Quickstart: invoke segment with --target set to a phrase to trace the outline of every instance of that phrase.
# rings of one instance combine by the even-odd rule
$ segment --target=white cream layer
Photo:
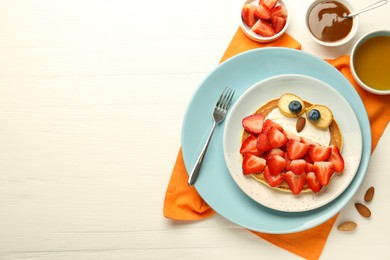
[[[279,124],[286,130],[288,130],[301,137],[305,137],[314,142],[320,144],[324,146],[328,146],[330,141],[330,133],[329,128],[325,129],[320,129],[311,124],[306,118],[306,122],[305,126],[301,132],[297,134],[296,127],[297,118],[293,118],[287,117],[280,113],[279,109],[275,108],[269,114],[266,118],[271,120]],[[306,114],[301,115],[306,116]]]

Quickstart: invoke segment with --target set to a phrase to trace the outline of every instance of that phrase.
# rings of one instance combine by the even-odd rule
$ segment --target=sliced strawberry
[[[271,9],[277,4],[277,0],[260,0],[259,3],[259,4],[263,4],[267,6],[270,10]]]
[[[304,157],[301,159],[303,159],[308,163],[313,163],[311,161],[308,153],[306,153]]]
[[[243,160],[242,168],[243,170],[243,174],[246,175],[256,173],[261,173],[264,169],[266,165],[266,160],[263,158],[248,153],[244,155]]]
[[[290,167],[291,161],[291,160],[288,156],[286,152],[284,157],[286,161],[286,163],[285,170],[288,171],[292,170],[291,169],[291,165]]]
[[[313,164],[309,162],[306,162],[306,173],[313,172],[314,171]]]
[[[245,130],[250,133],[253,134],[257,135],[261,133],[263,125],[264,120],[264,116],[261,114],[254,114],[246,117],[242,120],[242,124]]]
[[[301,137],[300,137],[296,134],[293,132],[288,130],[284,130],[283,132],[285,136],[289,139],[293,139],[299,141],[301,140]]]
[[[271,175],[269,171],[268,166],[266,166],[263,173],[266,180],[271,187],[275,187],[279,185],[284,181],[285,177],[284,173],[280,173],[275,175]]]
[[[332,151],[332,149],[328,146],[324,146],[317,144],[310,144],[308,152],[311,162],[323,161],[327,161],[329,158]]]
[[[269,8],[264,4],[262,3],[258,5],[257,8],[254,12],[254,16],[258,18],[258,19],[267,20],[271,18],[271,13],[270,8]]]
[[[316,144],[314,142],[309,139],[305,137],[301,137],[301,142],[309,145],[312,144]]]
[[[269,156],[268,160],[266,160],[266,163],[270,172],[271,175],[276,175],[284,171],[286,163],[286,161],[284,157],[277,155],[271,155],[273,156]]]
[[[266,133],[273,127],[277,129],[282,132],[284,131],[283,127],[277,123],[269,119],[266,119],[263,124],[263,128],[262,132]]]
[[[340,173],[344,170],[344,160],[342,156],[338,147],[334,145],[332,145],[330,146],[332,150],[331,154],[329,158],[329,161],[333,163],[334,167],[334,171]]]
[[[257,8],[257,6],[253,4],[247,4],[243,6],[241,13],[242,18],[244,22],[247,26],[251,27],[255,24],[258,19],[258,18],[255,17],[254,12]]]
[[[306,181],[309,188],[315,193],[319,192],[322,188],[323,186],[320,182],[316,176],[314,172],[308,172],[306,175]]]
[[[252,29],[252,31],[259,35],[266,37],[270,37],[274,35],[275,35],[275,33],[271,25],[267,22],[263,20],[259,19],[251,29]]]
[[[290,170],[294,173],[298,175],[302,174],[302,173],[306,172],[306,161],[303,159],[295,159],[297,160],[292,160],[290,163]]]
[[[287,19],[283,17],[279,16],[273,16],[272,19],[272,26],[275,32],[275,34],[279,33],[284,27],[286,25]]]
[[[273,127],[268,131],[267,135],[269,143],[273,148],[278,148],[283,146],[287,143],[288,139],[282,132],[277,129]]]
[[[271,145],[269,143],[267,135],[264,133],[260,133],[257,138],[257,142],[256,146],[259,153],[262,153],[268,151],[272,149]]]
[[[243,142],[241,146],[240,151],[241,154],[250,153],[256,155],[260,155],[260,153],[257,149],[256,147],[257,143],[257,137],[253,135],[249,135]]]
[[[285,179],[289,186],[292,193],[297,195],[298,194],[302,191],[303,188],[306,183],[306,173],[304,173],[300,175],[295,174],[291,171],[287,171],[285,174]]]
[[[292,160],[299,159],[303,158],[306,154],[309,148],[309,145],[307,144],[302,143],[293,139],[291,139],[287,142],[286,147],[286,149],[288,157]]]
[[[333,163],[331,162],[319,161],[321,162],[316,161],[318,162],[314,162],[313,167],[314,172],[317,178],[321,184],[322,185],[326,186],[329,182],[332,175],[334,171],[333,167]]]
[[[268,151],[264,154],[264,158],[267,160],[270,156],[274,155],[278,155],[282,157],[285,157],[285,152],[279,148],[274,148]]]
[[[287,13],[285,9],[284,9],[282,5],[278,5],[276,6],[271,9],[270,8],[271,17],[278,16],[283,17],[287,17]]]

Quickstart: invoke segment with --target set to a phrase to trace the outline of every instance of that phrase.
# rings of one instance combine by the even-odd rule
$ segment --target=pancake
[[[332,123],[329,125],[330,137],[329,145],[334,145],[338,147],[341,152],[343,142],[342,138],[342,134],[340,129],[335,119],[333,119]],[[273,189],[285,192],[291,192],[290,188],[285,180],[277,187],[271,187],[265,179],[263,172],[258,174],[250,174],[251,178],[252,177],[261,183]],[[262,114],[266,118],[271,111],[278,107],[279,98],[271,100],[265,104],[260,107],[254,114]],[[305,193],[312,192],[310,188],[306,184],[301,192]],[[242,136],[241,142],[243,142],[250,134],[244,130]],[[312,105],[309,101],[304,100],[305,107],[311,107]]]

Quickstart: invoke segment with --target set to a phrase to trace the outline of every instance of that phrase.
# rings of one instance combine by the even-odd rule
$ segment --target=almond
[[[371,216],[371,212],[369,208],[364,205],[360,203],[355,203],[355,206],[357,210],[360,214],[361,215],[366,218],[369,218]]]
[[[344,222],[339,225],[338,225],[337,229],[340,231],[352,231],[356,229],[357,228],[357,224],[355,222],[351,221],[348,221]]]
[[[366,192],[364,198],[365,202],[371,202],[373,198],[375,190],[374,187],[370,187]]]
[[[306,118],[304,117],[299,117],[296,123],[296,130],[298,133],[302,131],[305,126],[306,122]]]

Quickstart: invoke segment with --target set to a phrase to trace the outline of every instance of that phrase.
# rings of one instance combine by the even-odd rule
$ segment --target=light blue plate
[[[368,167],[371,150],[371,135],[369,121],[363,104],[357,92],[345,77],[336,69],[325,61],[304,52],[291,49],[273,47],[253,50],[242,53],[231,58],[222,63],[205,78],[193,95],[188,105],[183,124],[182,133],[182,151],[187,171],[189,172],[194,164],[211,127],[212,119],[212,111],[219,96],[225,87],[230,87],[236,90],[234,101],[250,87],[257,82],[275,75],[288,74],[300,74],[314,77],[327,83],[341,93],[351,106],[359,121],[363,140],[363,150],[360,164],[354,179],[345,191],[333,201],[319,208],[304,212],[284,212],[273,210],[259,204],[247,196],[237,185],[232,178],[225,163],[223,151],[223,132],[224,123],[220,124],[215,131],[198,178],[195,187],[204,200],[220,215],[233,222],[248,229],[268,233],[288,233],[302,231],[321,224],[335,215],[348,203],[360,186]]]

